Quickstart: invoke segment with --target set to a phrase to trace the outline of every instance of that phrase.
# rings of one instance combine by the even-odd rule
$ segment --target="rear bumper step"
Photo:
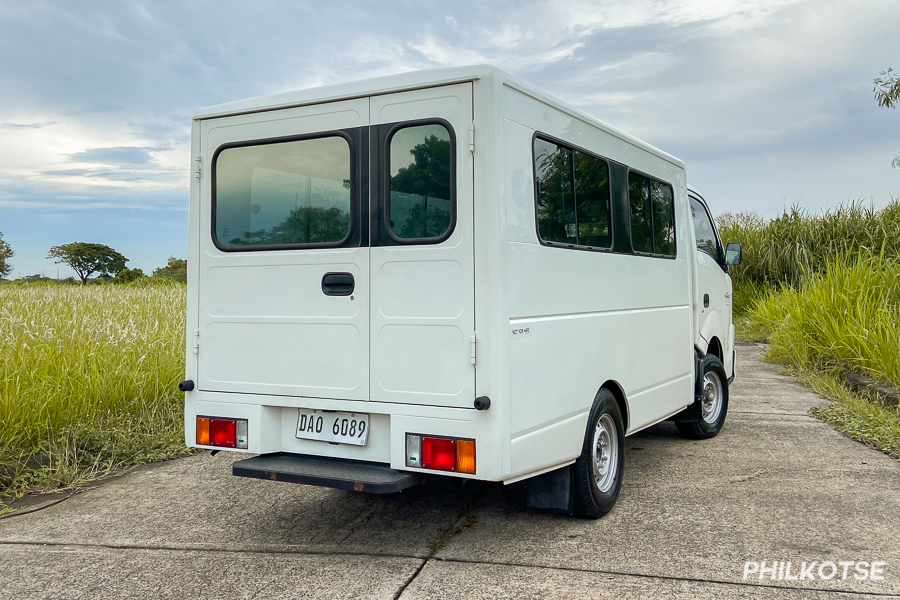
[[[312,485],[372,493],[391,493],[400,491],[421,482],[420,475],[392,470],[388,464],[307,455],[284,453],[276,453],[257,456],[233,463],[233,475],[238,476]]]

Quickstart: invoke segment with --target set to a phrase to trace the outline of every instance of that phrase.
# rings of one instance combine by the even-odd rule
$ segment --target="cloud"
[[[56,124],[54,120],[41,123],[16,123],[10,122],[0,123],[0,129],[14,130],[23,129],[38,129]]]
[[[152,157],[151,152],[155,151],[155,148],[151,148],[128,146],[118,146],[120,147],[102,148],[94,148],[75,153],[71,155],[71,160],[75,162],[84,163],[97,163],[109,165],[146,165],[152,162]]]

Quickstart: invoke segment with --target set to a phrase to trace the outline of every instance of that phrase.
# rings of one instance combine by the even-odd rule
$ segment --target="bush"
[[[152,277],[164,279],[168,279],[182,283],[187,283],[187,261],[182,259],[178,259],[174,257],[170,257],[167,262],[167,266],[158,268],[153,271]]]

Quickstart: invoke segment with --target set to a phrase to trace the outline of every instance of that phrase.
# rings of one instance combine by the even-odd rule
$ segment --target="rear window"
[[[674,257],[676,253],[674,207],[672,186],[629,171],[628,178],[632,247],[635,252]]]
[[[437,241],[449,234],[453,223],[453,152],[451,132],[442,124],[426,124],[400,128],[392,134],[389,144],[389,184],[390,190],[388,205],[389,230],[393,236],[402,240]]]
[[[346,139],[337,135],[312,139],[226,148],[218,153],[214,165],[213,228],[216,243],[222,250],[320,245],[330,246],[339,245],[350,237],[351,229],[351,147]]]

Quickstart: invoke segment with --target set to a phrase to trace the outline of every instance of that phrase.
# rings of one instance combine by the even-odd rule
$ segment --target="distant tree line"
[[[94,243],[74,242],[51,247],[47,256],[59,264],[65,264],[76,272],[78,279],[73,277],[57,280],[38,274],[20,277],[18,281],[30,282],[49,281],[65,284],[78,284],[80,279],[80,285],[110,283],[131,283],[144,279],[168,280],[186,283],[187,277],[187,260],[169,257],[166,266],[156,268],[149,277],[139,268],[130,269],[125,265],[130,260],[109,246]],[[10,260],[15,254],[0,232],[0,280],[4,279],[12,270]]]

